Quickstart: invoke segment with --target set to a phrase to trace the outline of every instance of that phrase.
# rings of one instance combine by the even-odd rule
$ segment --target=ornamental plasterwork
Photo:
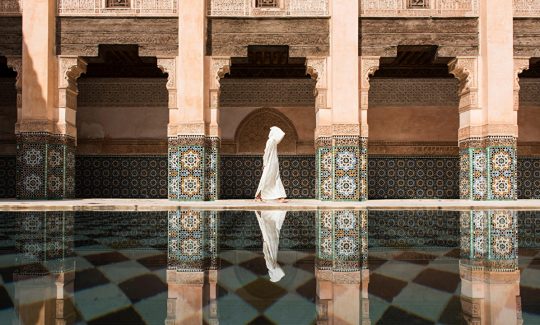
[[[59,71],[58,79],[59,77],[59,85],[58,83],[59,88],[67,88],[77,86],[74,84],[81,74],[86,72],[87,63],[79,58],[77,57],[58,57]]]
[[[0,1],[0,16],[20,16],[22,12],[23,0],[4,0]]]
[[[12,69],[17,73],[15,86],[17,91],[17,108],[22,108],[22,58],[20,57],[7,57],[7,66]]]
[[[328,107],[327,98],[327,59],[324,57],[308,57],[306,60],[306,74],[310,74],[311,78],[317,81],[315,88],[316,104],[315,102],[316,109],[326,108]]]
[[[124,7],[108,7],[106,1],[92,0],[58,0],[58,15],[61,16],[142,16],[157,17],[178,16],[178,5],[177,0],[134,0],[130,1],[129,5]]]
[[[526,57],[523,57],[519,58],[514,58],[514,92],[513,96],[514,100],[514,109],[515,111],[519,110],[520,96],[520,82],[519,74],[528,69],[529,67],[530,62],[530,58]]]
[[[540,17],[540,0],[513,0],[514,10],[514,17]]]
[[[231,61],[230,57],[212,57],[210,65],[209,80],[208,80],[210,87],[209,91],[210,101],[210,108],[218,108],[219,106],[220,84],[220,80],[225,77],[226,74],[230,73],[230,69]]]
[[[176,58],[157,58],[157,64],[158,68],[164,73],[168,74],[166,87],[168,91],[168,108],[177,108],[177,97],[176,74]]]
[[[379,68],[380,62],[380,56],[362,56],[360,59],[360,104],[361,110],[368,110],[369,101],[370,77],[374,75]]]
[[[360,3],[360,16],[363,17],[478,17],[479,13],[479,0],[430,0],[423,1],[423,6],[411,6],[410,0],[362,0]]]
[[[253,0],[210,0],[208,6],[208,16],[217,17],[290,17],[312,17],[329,16],[329,7],[328,0],[280,0],[280,6],[275,8],[256,8]]]
[[[459,111],[462,112],[474,109],[479,108],[478,101],[478,57],[458,57],[449,62],[449,73],[455,76],[460,81],[459,92],[460,100]]]

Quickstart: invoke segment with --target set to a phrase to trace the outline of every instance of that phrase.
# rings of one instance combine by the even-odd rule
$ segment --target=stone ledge
[[[494,210],[501,209],[524,210],[540,210],[540,200],[490,201],[450,200],[374,200],[362,202],[328,202],[316,200],[291,200],[284,205],[277,202],[267,202],[259,203],[252,200],[228,200],[189,202],[172,201],[165,199],[80,199],[49,201],[36,200],[32,201],[6,199],[0,201],[0,212],[17,211],[133,211],[162,211],[182,209],[215,210],[286,210],[291,211],[329,209],[356,209],[379,210],[437,210],[460,211],[490,209]]]

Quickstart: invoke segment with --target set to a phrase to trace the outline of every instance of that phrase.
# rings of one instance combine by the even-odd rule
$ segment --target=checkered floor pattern
[[[413,250],[371,248],[369,255],[369,267],[370,271],[369,292],[370,317],[372,324],[465,324],[462,314],[462,308],[460,299],[461,287],[461,281],[459,273],[459,249],[448,248]],[[536,249],[520,249],[519,265],[521,273],[520,291],[524,324],[540,324],[540,251]]]
[[[221,269],[218,275],[218,312],[220,324],[288,324],[292,325],[313,324],[316,320],[316,280],[314,274],[314,257],[313,253],[297,251],[279,251],[278,260],[286,275],[277,283],[270,282],[263,254],[259,252],[240,250],[232,250],[221,253]]]

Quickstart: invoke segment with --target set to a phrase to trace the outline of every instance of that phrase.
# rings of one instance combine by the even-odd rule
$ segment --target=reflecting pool
[[[146,212],[48,212],[0,213],[0,324],[341,324],[540,324],[540,212],[503,210],[447,211],[376,211],[370,210],[266,211],[228,211],[178,210]]]

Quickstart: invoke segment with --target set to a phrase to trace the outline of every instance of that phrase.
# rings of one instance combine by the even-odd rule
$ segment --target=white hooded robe
[[[255,212],[263,237],[263,252],[266,264],[270,277],[270,281],[275,282],[279,281],[285,274],[278,262],[279,242],[280,231],[286,216],[286,211],[269,210],[267,211]]]
[[[265,149],[263,160],[263,164],[264,168],[258,188],[255,197],[261,195],[261,199],[266,200],[273,200],[287,197],[280,177],[278,156],[277,149],[278,144],[281,142],[285,135],[285,133],[279,128],[275,126],[270,128],[269,137]]]

